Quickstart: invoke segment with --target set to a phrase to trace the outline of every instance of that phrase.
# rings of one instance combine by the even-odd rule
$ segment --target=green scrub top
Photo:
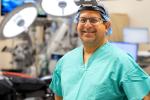
[[[83,46],[80,47],[73,50],[69,52],[61,58],[57,64],[55,69],[53,73],[52,81],[49,87],[56,95],[64,97],[63,98],[63,100],[140,100],[150,92],[150,80],[148,74],[143,71],[140,67],[133,59],[129,54],[127,54],[118,48],[114,46],[113,46],[108,42],[96,50],[90,58],[86,64],[84,64],[83,59]]]

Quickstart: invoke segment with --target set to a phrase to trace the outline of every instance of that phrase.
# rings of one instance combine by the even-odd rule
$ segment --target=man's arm
[[[150,92],[148,95],[143,98],[143,100],[150,100]]]
[[[55,100],[62,100],[64,99],[60,96],[55,95]]]

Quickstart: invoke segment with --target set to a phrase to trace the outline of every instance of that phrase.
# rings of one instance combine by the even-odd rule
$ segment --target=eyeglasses
[[[89,19],[90,24],[92,24],[103,23],[103,22],[102,18],[94,17],[90,17],[88,18],[84,17],[80,17],[79,19],[79,23],[83,24],[87,24],[86,23]]]

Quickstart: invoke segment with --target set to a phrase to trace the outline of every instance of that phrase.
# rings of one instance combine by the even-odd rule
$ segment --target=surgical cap
[[[110,17],[107,11],[102,4],[98,4],[100,5],[92,6],[86,5],[82,5],[80,6],[76,16],[75,17],[75,22],[77,23],[80,15],[80,11],[85,10],[90,10],[99,11],[102,18],[104,22],[110,21]],[[111,26],[108,30],[107,35],[113,34],[112,33],[112,28]]]

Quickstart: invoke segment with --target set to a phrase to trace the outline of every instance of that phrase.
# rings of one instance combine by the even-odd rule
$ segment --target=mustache
[[[84,29],[80,31],[83,33],[95,33],[96,31],[97,30],[89,29]]]

